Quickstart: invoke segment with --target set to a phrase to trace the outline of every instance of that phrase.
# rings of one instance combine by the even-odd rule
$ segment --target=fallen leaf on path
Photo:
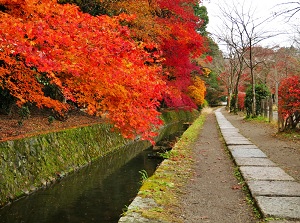
[[[205,219],[209,219],[209,217],[207,216],[203,216],[199,218],[202,220]]]
[[[243,187],[240,185],[235,185],[231,187],[233,188],[231,189],[235,190],[239,190]]]

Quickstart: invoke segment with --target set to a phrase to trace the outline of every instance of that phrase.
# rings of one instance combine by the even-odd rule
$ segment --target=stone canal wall
[[[45,187],[68,174],[79,169],[95,160],[122,149],[128,150],[128,156],[133,157],[141,151],[149,147],[150,143],[147,141],[138,141],[126,140],[118,133],[110,131],[111,126],[107,124],[99,124],[90,126],[68,129],[16,140],[0,142],[0,207],[19,197],[30,193],[42,187]],[[162,113],[162,118],[165,122],[165,126],[161,129],[160,134],[156,140],[158,141],[168,135],[175,133],[179,129],[173,124],[179,122],[183,123],[192,121],[198,116],[198,112],[176,111],[171,111]]]

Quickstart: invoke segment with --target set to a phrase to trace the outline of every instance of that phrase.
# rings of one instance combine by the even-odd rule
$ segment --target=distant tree
[[[266,85],[262,84],[256,84],[255,88],[256,100],[257,98],[256,103],[255,109],[256,107],[256,112],[254,112],[258,115],[261,114],[261,100],[266,98],[266,97],[270,96],[270,92]],[[246,91],[245,103],[245,107],[247,115],[247,117],[250,117],[252,115],[253,95],[252,85],[248,87]]]
[[[205,96],[206,90],[205,82],[199,77],[197,77],[197,76],[193,78],[193,83],[192,85],[188,87],[188,94],[199,108],[200,107],[203,105]]]
[[[209,56],[215,59],[210,63],[205,62],[201,61],[201,62],[198,61],[199,66],[203,66],[202,70],[209,68],[210,73],[207,76],[204,71],[204,75],[202,78],[206,83],[206,99],[210,105],[217,105],[219,102],[223,92],[220,85],[221,83],[218,78],[220,71],[218,65],[222,59],[222,54],[217,43],[213,39],[206,29],[209,22],[209,19],[207,9],[205,6],[201,6],[197,3],[194,7],[195,15],[200,18],[198,23],[201,26],[197,28],[197,32],[206,37],[205,41],[207,42],[208,46],[208,51],[205,55]]]
[[[206,98],[207,102],[211,105],[217,105],[222,100],[224,100],[225,89],[224,88],[226,81],[221,78],[222,76],[221,74],[224,68],[224,61],[222,52],[221,52],[217,46],[215,47],[217,48],[212,48],[212,50],[207,54],[212,55],[213,55],[213,61],[209,64],[207,65],[211,71],[208,75],[203,77],[203,81],[204,79],[206,83]]]
[[[197,29],[197,30],[201,35],[206,36],[207,36],[208,33],[206,29],[209,22],[209,19],[207,9],[205,6],[200,6],[199,4],[195,4],[194,7],[195,15],[200,18],[199,23],[198,21],[199,25]]]
[[[238,106],[239,110],[243,111],[245,108],[245,101],[246,93],[244,92],[239,92],[238,97]]]
[[[229,51],[229,58],[233,58],[235,59],[230,61],[233,66],[232,70],[235,74],[237,81],[234,90],[234,94],[237,95],[238,93],[238,88],[239,80],[243,72],[245,66],[249,68],[253,93],[252,94],[252,103],[253,101],[252,115],[255,116],[257,111],[256,106],[256,101],[255,88],[256,84],[255,71],[255,67],[261,62],[255,60],[254,49],[260,42],[266,39],[275,36],[265,31],[261,31],[260,27],[267,22],[270,18],[263,19],[255,17],[255,12],[250,8],[246,9],[245,5],[238,5],[234,3],[232,5],[225,7],[219,6],[222,12],[219,19],[223,21],[223,27],[221,27],[219,32],[217,35],[219,40],[223,42],[228,45]],[[235,104],[235,110],[237,107],[237,101]]]
[[[296,127],[300,122],[300,77],[298,76],[293,76],[287,78],[283,80],[279,89],[279,117],[282,122],[281,126],[281,130],[293,129],[297,128]]]
[[[214,71],[212,71],[208,77],[204,77],[204,79],[206,83],[206,97],[205,97],[210,106],[218,105],[223,95],[223,89],[221,88],[221,84],[219,80],[218,81],[218,76],[216,72]]]
[[[268,81],[274,89],[275,98],[275,102],[278,107],[278,90],[282,80],[290,76],[296,75],[300,73],[299,63],[300,61],[299,53],[299,49],[297,49],[293,47],[279,47],[281,48],[276,48],[273,50],[273,54],[267,59],[271,62],[269,62],[270,70],[270,74],[268,78]]]

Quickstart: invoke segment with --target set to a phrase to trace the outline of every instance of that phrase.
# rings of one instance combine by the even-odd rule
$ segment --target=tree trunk
[[[234,92],[235,97],[234,110],[234,114],[237,114],[238,108],[238,87],[239,85],[240,73],[237,78],[237,80]]]
[[[273,120],[273,101],[271,97],[269,100],[269,122],[272,122]]]
[[[252,46],[252,41],[250,37],[249,39],[249,64],[250,72],[252,80],[252,117],[256,117],[257,116],[256,111],[256,98],[255,87],[255,83],[254,68],[253,63]]]
[[[275,86],[275,104],[278,109],[278,96],[279,86],[279,82],[276,81]]]
[[[231,105],[232,91],[230,88],[228,91],[228,93],[227,106],[229,111],[231,111]]]

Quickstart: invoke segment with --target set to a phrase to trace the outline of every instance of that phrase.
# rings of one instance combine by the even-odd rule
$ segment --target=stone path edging
[[[221,112],[220,108],[215,111],[215,115],[222,134],[227,146],[241,173],[248,186],[250,191],[260,210],[264,217],[284,218],[290,220],[300,220],[300,183],[296,182],[295,179],[287,174],[267,157],[261,150],[248,139],[241,134],[238,129],[233,126],[224,116]]]

